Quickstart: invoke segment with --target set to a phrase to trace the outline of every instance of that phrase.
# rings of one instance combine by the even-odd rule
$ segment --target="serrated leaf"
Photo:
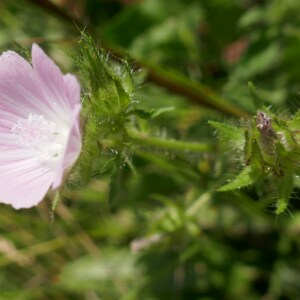
[[[261,173],[259,169],[254,168],[250,165],[244,168],[237,176],[237,177],[227,184],[218,189],[218,191],[229,191],[239,189],[248,186],[252,184],[260,178]]]
[[[236,146],[240,146],[244,141],[244,129],[235,127],[230,125],[215,121],[208,121],[209,125],[213,127],[217,132],[220,138],[221,139],[226,141]]]

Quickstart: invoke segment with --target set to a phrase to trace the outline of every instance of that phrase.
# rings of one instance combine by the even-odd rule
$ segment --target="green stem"
[[[148,136],[142,133],[139,133],[134,131],[130,131],[129,134],[130,137],[133,142],[134,143],[139,145],[150,146],[163,149],[176,150],[182,151],[199,152],[211,152],[214,148],[212,144],[204,143],[200,143],[181,141],[165,139],[153,137]]]

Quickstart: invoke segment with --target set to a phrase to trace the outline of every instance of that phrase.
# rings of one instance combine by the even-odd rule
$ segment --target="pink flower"
[[[32,49],[32,67],[28,62],[13,51],[4,52],[0,57],[0,202],[12,205],[15,209],[28,208],[38,204],[43,199],[50,188],[57,189],[62,183],[64,175],[68,172],[79,156],[82,147],[79,125],[79,114],[81,109],[80,98],[80,87],[76,77],[70,74],[63,75],[60,70],[50,58],[34,43]]]

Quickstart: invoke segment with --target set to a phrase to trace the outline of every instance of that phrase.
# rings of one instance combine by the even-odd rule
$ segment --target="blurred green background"
[[[107,51],[130,57],[137,87],[134,96],[140,108],[165,109],[164,113],[152,120],[143,121],[138,125],[155,136],[216,144],[216,151],[209,153],[195,153],[143,147],[132,152],[133,173],[125,164],[112,174],[103,172],[84,187],[70,184],[65,190],[64,198],[52,217],[49,200],[45,200],[36,208],[18,211],[1,204],[0,269],[0,299],[32,299],[141,300],[248,299],[300,299],[300,234],[299,191],[295,191],[290,207],[291,212],[277,217],[271,212],[273,204],[253,190],[244,190],[239,193],[219,193],[214,191],[234,173],[239,153],[231,152],[220,143],[207,123],[210,119],[225,121],[233,124],[239,120],[234,118],[255,112],[246,82],[251,81],[257,86],[261,98],[276,110],[290,113],[299,108],[300,50],[300,0],[171,0],[88,0],[18,1],[1,0],[0,5],[0,51],[29,49],[33,42],[39,43],[64,71],[81,75],[74,63],[81,28],[85,27]],[[183,91],[176,88],[179,80],[183,85]]]

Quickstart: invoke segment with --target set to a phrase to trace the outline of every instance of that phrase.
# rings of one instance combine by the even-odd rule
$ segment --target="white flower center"
[[[19,119],[15,125],[11,128],[11,132],[15,135],[17,145],[21,146],[26,150],[39,157],[40,161],[44,161],[55,158],[60,157],[63,153],[66,143],[67,131],[65,125],[64,128],[59,128],[55,122],[47,120],[43,115],[39,115],[30,113],[27,119]]]

